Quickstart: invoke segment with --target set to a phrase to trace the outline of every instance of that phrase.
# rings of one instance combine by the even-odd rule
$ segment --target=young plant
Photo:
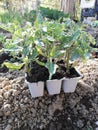
[[[70,61],[72,60],[74,61],[79,58],[82,58],[82,60],[86,60],[85,59],[88,55],[90,51],[90,43],[94,43],[94,39],[91,36],[91,35],[86,32],[82,26],[77,24],[72,21],[69,21],[71,22],[67,22],[69,23],[65,25],[67,25],[65,29],[67,33],[65,33],[66,40],[64,45],[65,51],[65,55],[64,59],[66,64],[66,67],[67,71],[65,72],[69,73],[69,70],[71,66],[70,65]]]
[[[50,80],[52,76],[56,71],[57,67],[58,67],[56,63],[56,59],[62,55],[62,53],[60,49],[61,44],[59,43],[61,39],[62,35],[62,32],[63,26],[59,23],[55,21],[56,22],[52,21],[54,22],[43,22],[43,23],[40,27],[38,31],[37,30],[36,35],[38,34],[40,34],[38,39],[37,37],[36,45],[37,45],[36,47],[39,53],[39,54],[43,55],[47,59],[46,63],[43,63],[38,61],[38,63],[44,65],[47,69],[48,67],[49,75],[50,73],[49,78]]]
[[[30,25],[26,25],[24,30],[21,31],[21,33],[19,28],[19,32],[18,31],[16,32],[20,34],[13,34],[13,36],[11,40],[6,40],[5,44],[4,45],[4,49],[3,47],[2,51],[6,51],[10,52],[13,57],[21,60],[21,63],[20,63],[16,62],[18,63],[5,62],[4,65],[5,65],[9,68],[12,69],[16,69],[16,70],[23,66],[24,64],[26,67],[26,71],[29,71],[29,69],[27,69],[27,64],[28,64],[32,61],[34,61],[37,56],[37,51],[35,47],[34,49],[34,30],[32,26]],[[20,57],[17,56],[20,54]]]

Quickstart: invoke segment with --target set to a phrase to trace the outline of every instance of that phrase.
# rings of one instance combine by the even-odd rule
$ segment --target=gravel
[[[62,89],[61,94],[50,96],[47,92],[45,89],[44,96],[36,98],[32,98],[30,94],[30,92],[26,84],[25,83],[25,79],[23,70],[19,71],[10,71],[6,73],[0,73],[0,130],[66,130],[97,130],[98,128],[98,59],[91,59],[84,63],[80,63],[77,67],[81,72],[84,76],[83,79],[82,79],[78,82],[77,87],[74,93],[71,93],[65,94]]]

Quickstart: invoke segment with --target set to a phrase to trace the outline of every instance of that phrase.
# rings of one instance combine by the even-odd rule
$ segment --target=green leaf
[[[47,62],[45,65],[46,69],[47,67],[49,71],[50,76],[49,74],[49,79],[51,79],[52,75],[55,73],[58,66],[57,65],[52,63],[53,62]]]
[[[47,27],[44,26],[42,29],[44,32],[47,32]]]
[[[39,40],[37,40],[36,39],[35,44],[39,46],[44,47],[44,43]]]
[[[38,55],[37,50],[36,48],[33,48],[33,50],[29,55],[29,59],[31,60],[35,60],[37,56]]]
[[[55,55],[56,50],[56,46],[53,46],[50,52],[50,57],[54,57]]]
[[[72,35],[71,34],[70,41],[71,43],[76,41],[78,38],[80,34],[80,30],[75,31]]]
[[[49,36],[45,37],[48,38],[46,39],[52,42],[56,41],[55,40],[53,37]]]
[[[39,65],[44,66],[45,66],[45,63],[42,62],[36,59],[36,61]]]
[[[69,44],[65,44],[64,47],[66,49],[70,47],[70,45]]]
[[[65,52],[65,51],[62,50],[55,53],[55,58],[63,57]]]
[[[42,55],[44,56],[45,55],[42,51],[42,48],[40,46],[36,46],[37,52]]]
[[[14,63],[4,62],[3,65],[4,65],[8,68],[13,70],[17,70],[21,69],[24,64],[25,63],[18,64],[20,63]]]
[[[25,58],[29,53],[29,46],[27,47],[25,47],[23,51],[23,54]]]

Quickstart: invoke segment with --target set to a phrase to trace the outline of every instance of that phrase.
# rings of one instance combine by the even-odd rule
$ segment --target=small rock
[[[98,121],[97,121],[95,123],[98,127]]]
[[[29,101],[30,100],[26,97],[24,100],[24,103],[28,103]]]
[[[3,112],[0,108],[0,117],[2,117],[4,113]]]
[[[88,92],[94,92],[94,88],[85,83],[84,81],[80,80],[79,82],[78,80],[78,85],[76,85],[80,87],[77,88],[77,92],[80,93],[83,95],[87,93]],[[78,91],[79,91],[80,92],[78,92]]]
[[[3,102],[3,98],[0,94],[0,102]]]
[[[7,93],[6,91],[3,95],[5,99],[8,99],[10,97],[11,93],[9,90]]]
[[[82,120],[78,120],[77,125],[79,128],[82,128],[84,125]]]
[[[7,130],[12,130],[12,126],[8,124],[6,128],[4,129]]]
[[[20,107],[22,111],[26,111],[26,105],[22,104],[20,104]]]
[[[10,119],[9,118],[8,123],[12,123],[12,119]]]
[[[4,86],[9,86],[10,84],[10,82],[8,80],[4,80],[2,83],[2,88],[6,87]]]
[[[16,112],[17,112],[19,108],[16,104],[15,107],[13,111]]]
[[[9,104],[5,104],[3,108],[4,110],[4,114],[7,116],[9,116],[11,112],[11,105]]]
[[[56,130],[56,125],[55,127],[54,123],[51,123],[49,129],[50,130]]]
[[[4,92],[3,89],[0,89],[0,95],[3,95]]]
[[[10,85],[8,85],[3,88],[3,89],[5,92],[10,90],[11,88],[12,90],[12,86]]]

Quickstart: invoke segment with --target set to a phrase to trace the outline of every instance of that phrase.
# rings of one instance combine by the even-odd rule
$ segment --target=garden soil
[[[37,98],[33,99],[30,94],[29,90],[25,83],[24,71],[23,70],[17,71],[10,71],[10,70],[4,73],[0,73],[0,130],[97,130],[98,128],[98,59],[94,58],[92,59],[87,60],[87,62],[83,64],[84,63],[79,62],[77,69],[80,70],[84,77],[79,81],[75,92],[66,94],[62,90],[60,94],[51,96],[48,94],[46,90],[45,91],[44,96]]]

